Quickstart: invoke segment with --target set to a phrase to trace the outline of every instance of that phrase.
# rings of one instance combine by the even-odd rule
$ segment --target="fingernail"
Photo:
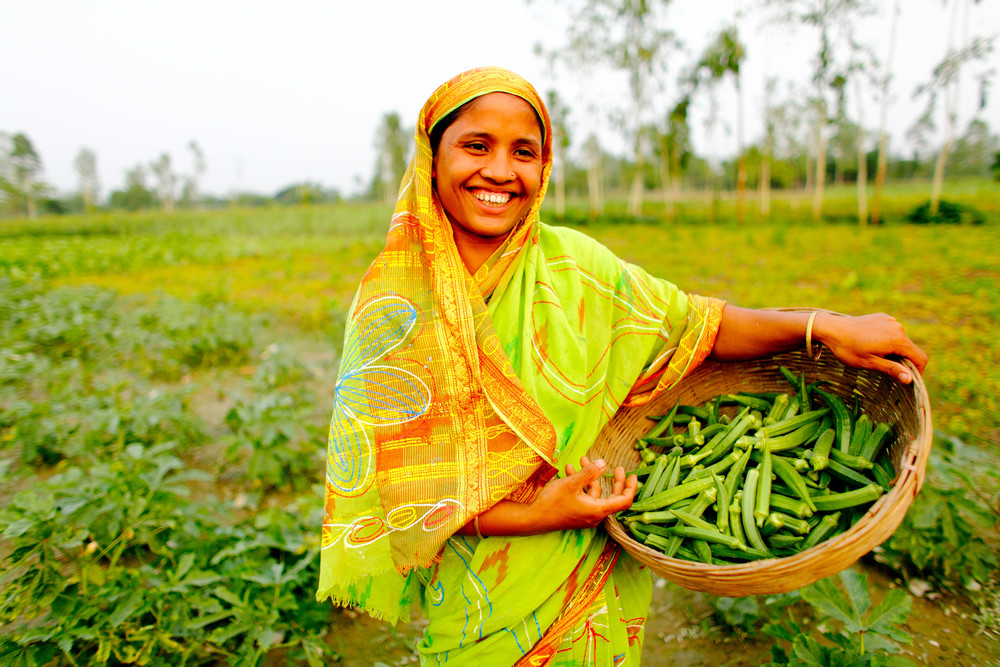
[[[606,463],[605,462],[602,458],[600,458],[593,462],[599,467],[605,467]]]
[[[899,374],[899,381],[903,383],[909,383],[911,379],[910,374],[907,372],[903,372]]]

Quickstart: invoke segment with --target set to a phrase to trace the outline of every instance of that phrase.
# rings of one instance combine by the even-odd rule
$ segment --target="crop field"
[[[37,220],[0,220],[0,665],[228,664],[409,664],[421,621],[393,628],[354,612],[315,603],[325,441],[345,317],[359,279],[381,246],[391,210],[375,204],[98,215]],[[853,222],[851,192],[830,191],[825,221],[811,224],[807,198],[776,197],[768,222],[752,214],[742,226],[733,222],[731,199],[680,202],[675,223],[661,220],[662,204],[640,220],[568,218],[621,256],[692,291],[751,307],[818,306],[847,314],[886,311],[904,323],[912,339],[931,356],[925,377],[937,433],[927,481],[897,534],[845,575],[781,597],[712,598],[658,580],[644,648],[649,664],[796,664],[794,656],[857,654],[863,665],[896,652],[918,664],[1000,664],[1000,588],[996,579],[1000,475],[1000,196],[988,184],[955,186],[946,196],[975,205],[985,215],[985,225],[909,225],[900,219],[924,194],[900,188],[888,201],[886,225],[860,228]]]

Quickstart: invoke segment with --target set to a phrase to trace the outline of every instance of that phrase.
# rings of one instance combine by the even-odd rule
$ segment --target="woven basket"
[[[856,395],[863,410],[875,421],[895,423],[895,440],[888,445],[895,472],[894,485],[847,531],[797,555],[732,565],[716,566],[668,557],[634,540],[613,514],[604,520],[608,533],[631,555],[665,579],[689,589],[730,597],[773,594],[795,590],[847,568],[894,533],[921,486],[932,441],[931,411],[925,387],[915,368],[905,360],[915,380],[909,385],[902,385],[882,373],[847,368],[828,352],[815,362],[803,352],[786,353],[764,360],[745,362],[705,362],[676,387],[641,407],[620,410],[602,431],[591,451],[591,458],[603,457],[611,469],[623,465],[627,471],[640,465],[639,454],[632,444],[655,424],[645,416],[667,413],[674,403],[700,405],[720,394],[742,391],[759,392],[774,391],[791,392],[790,386],[778,369],[781,364],[798,374],[805,371],[807,381],[825,380],[824,389],[847,400],[846,405],[852,406]],[[608,493],[611,482],[606,478],[601,481]]]

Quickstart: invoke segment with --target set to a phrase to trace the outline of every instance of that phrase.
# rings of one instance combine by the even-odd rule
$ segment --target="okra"
[[[744,488],[744,493],[741,504],[741,518],[745,536],[750,545],[763,551],[770,553],[759,532],[753,514],[755,506],[755,496],[759,472],[757,468],[752,468],[747,473]]]
[[[841,451],[845,453],[849,451],[851,436],[851,417],[847,408],[841,400],[836,396],[818,388],[817,387],[814,391],[823,398],[826,403],[831,409],[834,415],[837,447]]]
[[[876,484],[870,484],[866,486],[841,493],[833,493],[823,496],[817,496],[812,499],[817,510],[826,512],[845,509],[874,502],[883,494],[882,488]]]
[[[872,483],[872,479],[840,463],[832,458],[829,462],[826,470],[832,475],[837,477],[842,480],[858,487],[862,487]]]
[[[749,407],[755,410],[766,411],[771,408],[771,403],[766,399],[744,394],[728,394],[723,396],[723,403],[734,403]]]
[[[679,405],[679,401],[677,401],[666,416],[661,417],[658,422],[644,437],[644,439],[655,438],[672,428],[674,417],[677,413]]]
[[[741,543],[736,537],[721,532],[714,528],[705,529],[688,526],[678,526],[667,529],[675,534],[682,537],[700,541],[711,542],[722,544],[730,548],[738,550],[745,550],[746,546]]]
[[[776,475],[791,489],[794,494],[806,503],[809,508],[815,512],[817,508],[808,492],[806,482],[798,473],[794,468],[780,457],[774,457],[772,460],[772,468]]]
[[[782,420],[790,402],[790,396],[786,394],[779,394],[773,401],[766,415],[762,421],[763,425],[767,425]]]
[[[739,483],[743,480],[744,472],[752,454],[752,450],[748,448],[741,456],[739,460],[730,468],[726,476],[725,485],[728,496],[733,497],[736,492]]]
[[[799,518],[807,518],[813,516],[814,513],[805,502],[800,499],[793,498],[776,492],[776,487],[772,483],[772,490],[770,500],[770,509],[777,510],[790,514]]]
[[[713,560],[711,552],[707,542],[700,539],[694,539],[691,543],[692,550],[700,561],[708,564],[712,564]]]
[[[759,436],[756,438],[759,449],[766,444],[772,452],[777,452],[791,450],[810,441],[817,433],[820,425],[819,422],[812,422],[781,436]]]
[[[742,527],[741,510],[742,491],[738,491],[732,499],[728,512],[731,518],[729,523],[731,533],[742,543],[746,545],[746,538]]]
[[[717,527],[700,517],[683,510],[672,510],[672,512],[681,523],[693,528],[697,528],[705,530],[718,530]]]
[[[886,443],[892,431],[892,424],[880,423],[874,427],[872,433],[866,441],[860,453],[862,456],[870,461],[875,461],[879,454],[882,448]]]
[[[636,500],[640,501],[661,490],[659,483],[669,463],[669,459],[665,455],[661,455],[656,460],[653,471],[649,476],[647,482],[636,496]]]
[[[860,455],[862,449],[868,438],[871,434],[873,426],[871,418],[866,414],[863,413],[855,420],[848,452],[853,455]]]
[[[709,545],[714,558],[734,559],[743,560],[761,560],[771,558],[772,554],[766,552],[755,548],[744,545],[743,549],[732,549],[724,545],[716,543],[710,543]]]
[[[654,495],[632,505],[630,509],[637,512],[659,509],[667,506],[681,499],[693,496],[713,486],[712,477],[702,477],[690,481],[673,488]]]
[[[808,534],[810,527],[807,521],[781,512],[773,512],[769,514],[762,527],[762,534],[769,535],[774,533],[781,529],[786,528],[797,534],[802,535]]]
[[[878,463],[873,465],[872,473],[877,482],[883,489],[886,492],[890,491],[892,487],[893,474],[887,470],[882,464]]]
[[[837,530],[841,513],[839,511],[828,514],[824,514],[817,525],[811,530],[802,544],[804,549],[813,547],[828,538]]]
[[[831,450],[831,459],[840,464],[856,470],[871,470],[874,464],[869,460],[859,455],[854,455],[847,453],[840,452],[840,450]]]
[[[816,442],[809,460],[813,470],[818,471],[825,469],[829,461],[829,456],[836,434],[835,429],[826,429],[819,437]]]
[[[713,472],[712,477],[716,494],[715,506],[716,514],[716,527],[722,532],[729,533],[729,506],[730,500],[723,481],[721,477]]]
[[[804,536],[800,535],[793,535],[776,533],[770,536],[769,541],[770,546],[774,549],[783,549],[797,546],[805,540]]]
[[[769,514],[772,471],[772,454],[766,447],[762,454],[762,460],[760,467],[758,486],[755,496],[755,505],[753,513],[757,526],[760,527],[767,518]]]
[[[772,437],[787,434],[809,423],[820,419],[831,411],[828,407],[821,409],[802,413],[767,426],[760,428],[757,435],[768,437]]]

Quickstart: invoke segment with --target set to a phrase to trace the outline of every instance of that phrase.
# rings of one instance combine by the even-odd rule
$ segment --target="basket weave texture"
[[[720,394],[739,392],[793,391],[778,369],[782,364],[797,374],[805,372],[807,382],[824,381],[823,389],[842,398],[850,408],[857,396],[861,409],[875,421],[895,423],[894,440],[887,445],[895,471],[894,485],[848,531],[794,556],[719,566],[668,557],[634,540],[613,514],[603,522],[609,534],[634,558],[665,579],[689,589],[727,597],[773,594],[795,590],[845,569],[889,537],[899,525],[922,484],[932,441],[931,413],[926,389],[916,369],[905,360],[915,380],[904,386],[882,373],[847,368],[828,352],[815,362],[802,351],[782,354],[763,360],[744,362],[705,362],[674,388],[643,406],[619,411],[603,430],[591,450],[591,458],[603,457],[611,469],[621,465],[628,471],[640,465],[639,454],[632,445],[655,424],[646,416],[666,414],[677,400],[683,405],[700,405]],[[611,482],[606,478],[601,481],[608,493]]]

